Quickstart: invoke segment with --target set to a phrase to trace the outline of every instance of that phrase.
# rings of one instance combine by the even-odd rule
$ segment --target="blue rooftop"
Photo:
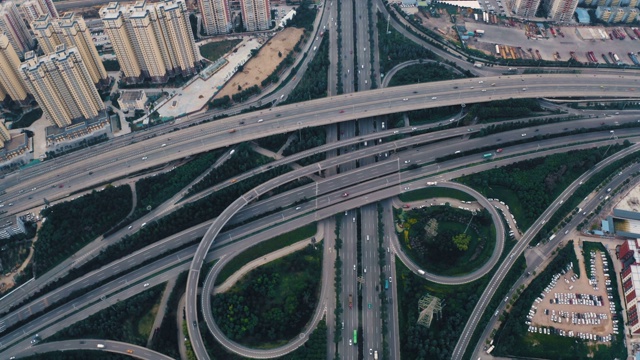
[[[589,24],[590,22],[590,17],[588,13],[587,9],[581,8],[576,8],[576,10],[575,12],[577,16],[579,23],[584,24]]]

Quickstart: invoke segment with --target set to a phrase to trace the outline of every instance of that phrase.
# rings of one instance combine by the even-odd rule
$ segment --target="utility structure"
[[[418,303],[418,307],[420,312],[417,324],[427,327],[430,327],[432,321],[434,317],[434,315],[440,318],[442,314],[442,309],[443,307],[441,299],[431,295],[425,295],[420,299]]]

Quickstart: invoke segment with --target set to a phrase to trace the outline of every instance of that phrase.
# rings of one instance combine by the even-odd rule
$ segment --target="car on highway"
[[[295,208],[295,210],[299,210],[302,208],[299,206]]]
[[[260,119],[256,122],[260,123],[264,121],[264,119]]]
[[[141,158],[143,159],[141,160],[146,160],[149,158],[146,156]]]
[[[349,195],[350,194],[346,192],[342,194],[342,197],[348,197]]]
[[[128,228],[128,230],[131,230],[133,227],[131,224]]]
[[[396,130],[396,131],[393,132],[393,134],[397,134],[400,132]]]
[[[373,350],[371,348],[369,351],[369,355],[372,355],[373,354]]]
[[[352,339],[349,339],[349,346],[352,346]]]
[[[412,127],[411,131],[412,130],[413,131],[417,130],[417,127]]]
[[[168,144],[164,143],[160,146],[162,147],[166,147],[167,145]]]
[[[522,88],[522,91],[526,91],[527,89],[526,88]]]
[[[434,96],[435,97],[430,98],[433,100],[436,100],[438,98]]]
[[[522,136],[520,137],[524,137],[528,134],[524,133],[520,135]]]
[[[401,99],[404,101],[408,101],[410,99],[406,98]]]
[[[405,160],[404,163],[407,164],[411,162],[411,160]]]
[[[128,354],[132,354],[135,352],[131,349],[127,349],[126,353],[127,352]]]
[[[140,227],[142,228],[146,226],[147,223],[145,222],[143,223],[142,223]]]
[[[371,309],[372,308],[372,304],[370,303],[368,303],[368,309]]]
[[[353,270],[355,271],[356,270],[356,266],[354,263]]]
[[[147,283],[146,283],[142,286],[145,287],[147,287],[151,284]]]
[[[343,113],[346,111],[344,110],[340,110],[339,113]]]
[[[382,129],[385,129],[385,123],[384,120],[381,124]]]
[[[192,325],[193,323],[193,327],[197,327],[197,325],[196,321],[193,321]]]
[[[480,90],[483,92],[484,92],[488,91],[485,89]]]

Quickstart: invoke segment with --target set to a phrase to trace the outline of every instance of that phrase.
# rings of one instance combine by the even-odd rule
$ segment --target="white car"
[[[434,96],[435,97],[430,98],[433,100],[436,100],[438,98]]]
[[[407,164],[411,162],[411,160],[405,160],[404,163]]]
[[[524,137],[528,134],[524,133],[520,135],[522,136],[523,137]]]
[[[147,287],[151,284],[147,283],[146,283],[142,286],[145,287]]]
[[[162,147],[166,147],[167,145],[168,144],[164,143],[160,146]]]
[[[404,101],[408,101],[410,99],[406,98],[401,99]]]
[[[146,160],[149,158],[145,156],[146,157],[142,157],[142,160]]]

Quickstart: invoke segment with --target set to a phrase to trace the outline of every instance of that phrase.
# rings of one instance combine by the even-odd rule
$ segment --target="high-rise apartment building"
[[[142,76],[140,65],[138,61],[138,56],[135,50],[127,28],[124,10],[117,2],[112,2],[100,10],[100,16],[103,22],[103,27],[110,40],[124,76],[125,81],[134,81]]]
[[[9,131],[4,123],[4,119],[0,119],[0,149],[4,148],[6,142],[10,141],[11,140],[11,136],[9,132]]]
[[[530,18],[534,17],[537,10],[540,5],[541,0],[513,0],[508,3],[512,13],[520,17],[526,18]]]
[[[0,33],[0,100],[4,100],[7,95],[14,101],[22,105],[26,105],[29,101],[28,96],[28,92],[19,74],[20,60],[9,39],[6,35]]]
[[[112,3],[101,9],[100,14],[104,24],[104,28],[111,41],[118,60],[125,75],[129,81],[142,78],[148,78],[157,83],[166,81],[168,77],[176,74],[189,75],[197,73],[199,54],[192,34],[184,0],[176,0],[147,5],[145,1],[139,1],[132,5],[121,6],[117,3]]]
[[[76,16],[72,11],[57,19],[53,19],[47,15],[43,15],[31,24],[32,29],[40,46],[45,54],[54,53],[58,45],[65,44],[67,48],[75,47],[80,54],[94,84],[105,85],[108,83],[108,76],[94,43],[93,43],[89,29],[81,16]]]
[[[201,0],[198,1],[203,23],[204,30],[207,35],[214,35],[228,33],[232,27],[229,5],[228,0]]]
[[[270,4],[270,0],[240,0],[241,6],[243,24],[246,31],[252,31],[269,30],[271,23]]]
[[[553,21],[560,22],[567,22],[571,20],[576,9],[578,4],[579,0],[545,0],[544,5],[547,12],[547,18]]]
[[[10,1],[0,3],[0,33],[5,33],[17,54],[21,57],[29,50],[33,49],[34,42],[25,23],[19,13],[14,3]]]
[[[48,15],[52,18],[56,18],[60,16],[59,15],[56,8],[51,0],[27,0],[20,5],[19,9],[22,13],[24,17],[27,21],[30,24],[41,16],[44,15]]]
[[[104,110],[104,105],[79,52],[76,48],[67,48],[62,44],[57,47],[55,52],[39,58],[32,52],[25,53],[25,61],[20,67],[20,71],[25,82],[46,116],[55,126],[62,127],[72,125],[74,121],[91,119],[97,117],[100,111]]]

